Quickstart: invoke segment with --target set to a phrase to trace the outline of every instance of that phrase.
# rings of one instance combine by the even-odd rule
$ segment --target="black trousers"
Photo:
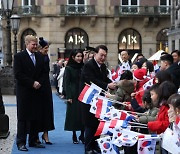
[[[18,120],[17,127],[17,133],[16,144],[18,145],[22,144],[26,145],[26,141],[27,135],[28,133],[29,135],[28,141],[30,145],[31,144],[37,141],[38,137],[38,132],[37,125],[38,121],[30,121],[22,120],[24,121]]]
[[[85,151],[94,150],[92,149],[97,149],[98,148],[98,144],[96,140],[97,138],[98,140],[99,136],[94,136],[94,135],[96,132],[97,128],[91,127],[85,127]]]

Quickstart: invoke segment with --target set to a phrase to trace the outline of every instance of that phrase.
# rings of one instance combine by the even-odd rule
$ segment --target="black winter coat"
[[[42,86],[41,88],[37,90],[33,88],[33,85],[34,81],[38,81],[41,85],[43,85],[45,81],[45,73],[44,60],[41,54],[39,53],[35,53],[36,64],[35,67],[27,51],[25,49],[24,51],[17,53],[14,57],[14,73],[16,81],[16,89],[17,109],[17,116],[18,120],[41,120],[42,118],[42,105],[43,103],[41,99],[42,99],[43,95],[42,90]]]
[[[42,84],[42,88],[43,98],[42,96],[41,100],[43,103],[42,109],[43,107],[42,114],[43,114],[42,117],[42,122],[40,128],[41,128],[40,131],[46,131],[53,130],[54,128],[54,122],[53,105],[52,90],[51,88],[49,76],[50,69],[49,64],[49,59],[48,55],[41,55],[44,57],[45,71],[45,81],[43,85]]]
[[[86,62],[83,68],[81,75],[81,80],[80,82],[81,86],[80,86],[82,91],[83,87],[84,89],[85,83],[90,84],[92,82],[100,87],[105,90],[107,90],[107,86],[111,81],[107,76],[107,69],[105,64],[102,64],[101,66],[101,70],[99,67],[94,59],[94,58],[87,62]],[[97,128],[99,124],[99,122],[97,118],[95,118],[95,115],[89,112],[90,108],[90,106],[91,105],[82,103],[82,105],[83,123],[88,127],[92,127]]]

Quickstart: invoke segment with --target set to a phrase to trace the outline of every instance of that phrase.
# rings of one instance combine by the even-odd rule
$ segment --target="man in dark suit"
[[[180,87],[180,65],[179,67],[178,63],[173,63],[173,56],[169,54],[164,54],[166,55],[161,56],[160,61],[161,59],[161,65],[160,70],[164,70],[170,73],[172,78],[172,80],[177,89]]]
[[[106,46],[102,45],[96,46],[94,58],[85,63],[82,71],[81,78],[81,88],[83,88],[85,84],[86,83],[90,84],[92,82],[100,87],[105,90],[107,90],[107,88],[114,89],[115,89],[116,85],[117,84],[113,83],[112,82],[107,76],[107,69],[105,64],[104,63],[106,60],[108,50]],[[93,154],[100,153],[96,140],[97,139],[94,135],[98,127],[99,123],[98,119],[96,118],[95,118],[94,114],[93,114],[89,112],[90,108],[90,105],[82,103],[83,123],[84,121],[85,129],[85,153],[88,154]]]
[[[37,48],[37,39],[36,37],[31,35],[27,35],[25,38],[25,42],[26,48],[24,51],[17,53],[14,57],[14,73],[16,81],[16,87],[17,109],[17,138],[16,143],[19,151],[29,151],[26,147],[26,138],[28,133],[29,135],[29,147],[44,148],[44,146],[38,142],[37,143],[38,135],[38,124],[42,117],[42,103],[41,98],[42,97],[41,85],[43,85],[44,80],[45,76],[45,72],[44,61],[42,56],[40,53],[36,52]]]

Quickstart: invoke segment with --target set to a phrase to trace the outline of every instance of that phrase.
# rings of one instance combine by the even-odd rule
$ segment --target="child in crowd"
[[[176,144],[178,148],[179,147],[178,144],[177,144],[179,140],[180,126],[180,95],[178,94],[174,94],[170,96],[167,102],[168,102],[170,109],[168,110],[168,114],[170,123],[169,127],[172,131],[173,137],[174,135],[173,140],[177,140],[177,142],[173,142],[169,144],[175,144]],[[161,152],[164,154],[168,154],[169,148],[166,147],[166,150],[162,148],[163,151]],[[163,142],[169,142],[164,139]],[[179,150],[179,148],[174,150],[177,150],[177,154]],[[176,133],[177,135],[177,136],[175,135]],[[171,146],[175,147],[173,145]],[[172,152],[171,149],[170,151]]]
[[[147,124],[149,121],[153,121],[157,119],[156,118],[158,111],[159,111],[157,107],[154,106],[151,100],[151,97],[150,90],[155,88],[156,85],[153,85],[150,89],[145,91],[143,96],[142,99],[144,106],[144,107],[147,111],[143,114],[138,117],[138,121],[141,123]]]
[[[172,83],[172,79],[171,75],[168,71],[162,70],[160,71],[158,71],[155,76],[155,83],[160,84],[165,81],[171,81]]]
[[[131,71],[132,73],[136,70],[140,68],[140,63],[138,62],[134,62],[136,63],[133,63],[131,67]]]
[[[143,85],[150,79],[148,78],[147,77],[147,70],[143,68],[142,69],[138,69],[133,72],[133,78],[135,82],[135,90],[132,94],[131,92],[132,101],[131,99],[132,102],[134,100],[138,102],[139,106],[143,107],[141,106],[143,106],[142,99],[144,92],[144,90]],[[134,111],[139,112],[139,111],[134,109]]]
[[[156,118],[158,111],[159,111],[158,108],[154,107],[151,100],[150,90],[146,90],[144,93],[143,98],[142,96],[142,100],[144,105],[143,109],[141,106],[142,110],[142,113],[144,110],[144,113],[140,114],[138,114],[138,118],[137,116],[136,120],[141,123],[146,124],[150,121],[154,121]],[[149,134],[149,133],[148,129],[144,128],[139,128],[139,129],[135,131],[137,131],[144,134]],[[136,145],[135,145],[136,147],[138,146]]]
[[[173,94],[176,93],[176,88],[174,84],[172,82],[168,81],[165,81],[160,84],[161,85],[157,84],[153,85],[150,90],[151,98],[153,105],[159,107],[159,111],[157,117],[158,118],[154,121],[151,121],[147,123],[149,131],[159,134],[163,133],[166,130],[170,123],[169,120],[168,113],[169,107],[167,103],[168,98]],[[160,148],[162,154],[167,154],[168,152],[166,150],[161,147]]]
[[[176,89],[175,85],[171,82],[167,81],[163,81],[165,82],[161,83],[159,87],[157,86],[155,87],[150,90],[151,98],[154,106],[159,107],[159,112],[156,120],[148,122],[148,129],[153,132],[156,132],[158,134],[163,133],[165,131],[169,124],[169,120],[168,113],[169,107],[167,103],[168,98],[173,94],[176,93]]]
[[[154,67],[153,63],[149,61],[145,61],[142,66],[142,68],[143,68],[147,69],[147,73],[148,77],[153,78],[155,76]]]
[[[117,82],[117,89],[112,91],[106,95],[106,97],[122,102],[129,102],[131,100],[131,96],[130,96],[131,94],[134,90],[134,84],[132,80],[133,78],[131,71],[127,70],[125,70],[121,76],[120,81]],[[121,105],[115,104],[116,109],[117,108],[121,108]]]
[[[175,122],[177,117],[178,119],[180,116],[180,95],[178,94],[174,94],[170,96],[168,100],[168,102],[170,109],[168,111],[169,121],[171,122]]]

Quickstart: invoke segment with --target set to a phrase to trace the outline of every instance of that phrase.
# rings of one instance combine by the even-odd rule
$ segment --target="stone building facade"
[[[168,38],[169,50],[171,51],[176,50],[180,50],[180,0],[171,0],[172,5],[171,14],[171,26],[169,30],[168,31]]]
[[[59,58],[67,58],[72,48],[73,49],[79,48],[83,49],[87,46],[95,47],[100,44],[106,44],[109,50],[108,57],[108,62],[110,66],[116,66],[118,62],[118,54],[121,50],[125,49],[129,50],[131,57],[137,52],[142,53],[147,57],[149,57],[158,50],[161,41],[164,50],[168,46],[167,30],[170,26],[170,10],[171,0],[15,0],[14,7],[14,12],[21,16],[21,23],[18,35],[18,51],[23,50],[24,46],[23,40],[25,35],[30,34],[34,34],[39,37],[43,37],[47,40],[51,42],[49,56],[50,54],[51,63]]]

